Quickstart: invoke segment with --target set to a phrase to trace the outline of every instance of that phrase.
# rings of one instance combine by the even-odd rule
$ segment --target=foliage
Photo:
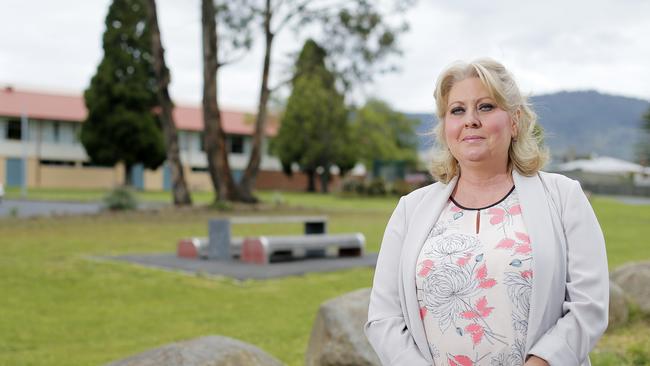
[[[284,81],[274,86],[269,85],[270,70],[274,62],[272,52],[274,40],[278,38],[284,29],[291,28],[303,39],[316,35],[320,36],[330,56],[329,64],[335,72],[337,79],[346,91],[356,83],[363,83],[371,80],[376,73],[394,70],[394,65],[386,66],[384,63],[390,55],[399,53],[397,40],[399,35],[407,30],[406,22],[397,23],[394,18],[396,14],[400,14],[415,2],[414,0],[396,0],[381,4],[368,0],[358,0],[352,1],[342,0],[326,2],[295,0],[243,0],[235,6],[218,6],[221,23],[226,25],[226,31],[219,36],[223,39],[230,39],[234,48],[248,47],[253,39],[252,34],[262,34],[264,39],[264,50],[259,101],[251,152],[248,164],[239,183],[242,196],[253,201],[252,191],[261,161],[262,147],[265,136],[268,101],[272,99],[271,92],[284,85]],[[322,179],[325,187],[329,173],[326,169]],[[259,32],[249,32],[252,26]],[[310,189],[314,185],[310,176]]]
[[[106,30],[103,36],[103,44],[104,56],[84,95],[85,102],[88,110],[87,120],[82,124],[81,141],[92,162],[104,165],[113,165],[120,161],[124,162],[128,181],[131,166],[137,163],[143,163],[146,168],[155,169],[161,165],[165,158],[165,151],[160,124],[152,112],[157,105],[156,84],[152,63],[150,30],[147,24],[145,3],[141,0],[114,0],[105,19]]]
[[[293,89],[282,118],[279,133],[271,144],[272,151],[280,160],[285,174],[291,175],[294,162],[310,177],[309,191],[314,191],[313,178],[318,167],[322,167],[324,176],[328,176],[330,167],[337,165],[343,175],[353,167],[356,161],[353,150],[349,125],[343,97],[336,89],[334,77],[325,65],[325,50],[310,39],[305,44],[297,60],[295,70],[296,77],[293,82]]]
[[[120,186],[111,191],[104,197],[103,201],[106,208],[112,211],[133,210],[137,208],[137,199],[135,193],[132,189],[127,186]]]
[[[359,156],[364,165],[369,168],[373,166],[373,161],[377,159],[384,160],[405,160],[409,166],[414,167],[417,163],[417,142],[415,128],[419,124],[418,120],[395,111],[385,102],[375,99],[370,99],[363,107],[356,111],[352,126],[355,145],[358,150]]]
[[[384,196],[388,194],[399,197],[406,195],[418,187],[403,180],[398,180],[389,184],[387,184],[382,178],[376,178],[367,182],[347,178],[342,183],[341,191],[344,196]]]

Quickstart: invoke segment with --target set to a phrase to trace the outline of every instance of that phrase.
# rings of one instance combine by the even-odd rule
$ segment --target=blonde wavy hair
[[[543,145],[542,127],[536,129],[537,117],[526,97],[522,95],[513,77],[502,64],[491,59],[484,58],[475,60],[469,63],[457,62],[448,67],[438,78],[434,95],[436,102],[438,122],[433,131],[437,142],[430,168],[430,172],[433,178],[447,184],[452,178],[460,173],[460,168],[457,160],[451,153],[445,140],[444,121],[446,115],[449,94],[454,84],[468,78],[479,78],[499,107],[508,112],[511,118],[515,121],[517,130],[517,138],[512,140],[508,152],[509,157],[508,166],[509,170],[513,168],[523,175],[531,176],[537,173],[544,165],[548,159],[548,149]]]

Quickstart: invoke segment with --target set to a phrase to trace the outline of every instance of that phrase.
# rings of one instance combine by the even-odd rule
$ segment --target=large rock
[[[612,329],[618,326],[622,325],[626,323],[629,317],[629,308],[627,300],[624,291],[614,282],[610,281],[609,288],[610,288],[609,307],[609,316],[608,329]]]
[[[231,338],[220,336],[208,336],[182,342],[174,343],[133,356],[126,359],[108,364],[107,366],[243,366],[283,366],[281,362],[254,346]]]
[[[628,298],[639,306],[640,310],[646,313],[650,313],[650,262],[638,262],[623,265],[611,273],[610,277],[612,281],[622,288]]]
[[[322,304],[317,315],[312,331],[305,359],[305,366],[359,366],[382,365],[364,334],[363,327],[366,321],[370,294],[370,289],[361,289],[328,301]]]

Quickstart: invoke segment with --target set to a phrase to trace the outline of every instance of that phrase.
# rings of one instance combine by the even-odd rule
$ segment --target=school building
[[[81,126],[87,115],[83,97],[14,89],[10,87],[0,88],[0,180],[6,187],[21,186],[25,181],[28,188],[56,188],[109,189],[124,183],[124,169],[121,164],[111,167],[96,166],[91,163],[79,138]],[[186,182],[192,191],[212,190],[202,138],[203,124],[202,110],[200,106],[175,106],[174,117],[178,132],[181,159],[183,163]],[[247,164],[252,146],[252,136],[254,129],[254,114],[232,110],[222,110],[222,123],[226,133],[230,165],[235,179],[239,179]],[[268,138],[275,136],[278,130],[278,122],[270,119],[267,123],[266,136],[260,170],[256,182],[256,189],[304,190],[308,181],[304,174],[297,172],[290,178],[283,174],[279,160],[268,153]],[[166,163],[156,170],[144,169],[142,165],[134,165],[132,173],[134,185],[142,190],[169,190],[171,186],[171,173]],[[334,179],[331,184],[337,184],[339,179]]]

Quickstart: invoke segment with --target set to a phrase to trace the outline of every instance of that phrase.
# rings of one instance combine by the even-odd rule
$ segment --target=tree
[[[271,148],[281,161],[285,174],[292,175],[292,166],[295,162],[308,178],[307,191],[315,192],[315,181],[317,169],[322,169],[321,178],[321,191],[327,192],[330,168],[334,165],[338,166],[342,174],[353,167],[356,160],[351,149],[351,137],[343,95],[337,91],[335,84],[336,80],[334,76],[325,66],[325,50],[312,40],[307,40],[296,62],[293,89],[288,101],[278,134],[271,144]]]
[[[269,80],[273,59],[272,54],[273,42],[282,31],[291,28],[304,34],[304,29],[310,29],[326,41],[320,43],[325,46],[338,79],[347,89],[356,82],[361,83],[370,81],[375,73],[394,70],[392,66],[383,63],[389,55],[399,53],[397,46],[397,36],[407,29],[404,23],[393,26],[387,20],[386,14],[398,14],[413,4],[415,0],[395,0],[394,8],[380,12],[378,2],[367,0],[333,0],[329,1],[309,0],[242,0],[235,6],[221,6],[217,12],[223,15],[223,19],[239,19],[226,35],[226,38],[235,39],[237,34],[245,34],[244,30],[248,30],[258,25],[264,40],[264,51],[259,98],[250,158],[239,185],[241,196],[248,201],[255,201],[253,190],[261,162],[263,141],[265,137],[267,117],[267,107],[272,91],[284,85],[283,81],[271,87]],[[219,65],[214,59],[210,64]]]
[[[395,111],[385,102],[375,99],[371,99],[360,109],[356,111],[353,124],[355,145],[358,149],[359,158],[367,168],[371,168],[374,160],[397,160],[404,161],[410,166],[414,167],[417,163],[417,143],[415,129],[419,123],[417,119],[410,118],[403,114]]]
[[[162,45],[157,15],[155,0],[146,0],[148,24],[151,30],[151,43],[154,71],[156,76],[158,101],[161,108],[160,118],[162,123],[167,154],[167,159],[171,172],[173,200],[175,205],[192,205],[191,197],[184,178],[183,169],[179,153],[178,137],[176,128],[172,113],[173,105],[168,91],[168,87],[171,77],[164,58],[164,49]]]
[[[255,202],[253,195],[245,195],[235,183],[229,165],[225,133],[221,121],[221,113],[218,101],[217,89],[218,73],[221,68],[234,60],[224,60],[224,53],[233,53],[241,49],[246,49],[250,47],[250,34],[247,27],[253,15],[243,12],[235,13],[239,16],[228,16],[236,12],[231,8],[235,5],[226,1],[220,3],[215,7],[213,0],[202,0],[202,34],[203,56],[203,97],[204,139],[208,164],[208,168],[215,193],[216,201],[228,200],[232,201]],[[229,30],[228,34],[230,38],[220,38],[220,28],[225,28]],[[223,50],[230,45],[229,52]]]
[[[157,169],[165,159],[165,152],[160,123],[152,111],[157,106],[156,83],[152,65],[150,29],[146,21],[146,8],[143,0],[114,0],[105,19],[106,30],[103,36],[104,57],[84,94],[88,115],[81,132],[81,141],[92,162],[104,165],[113,165],[121,161],[125,166],[126,184],[132,184],[131,167],[139,162],[149,169]]]

